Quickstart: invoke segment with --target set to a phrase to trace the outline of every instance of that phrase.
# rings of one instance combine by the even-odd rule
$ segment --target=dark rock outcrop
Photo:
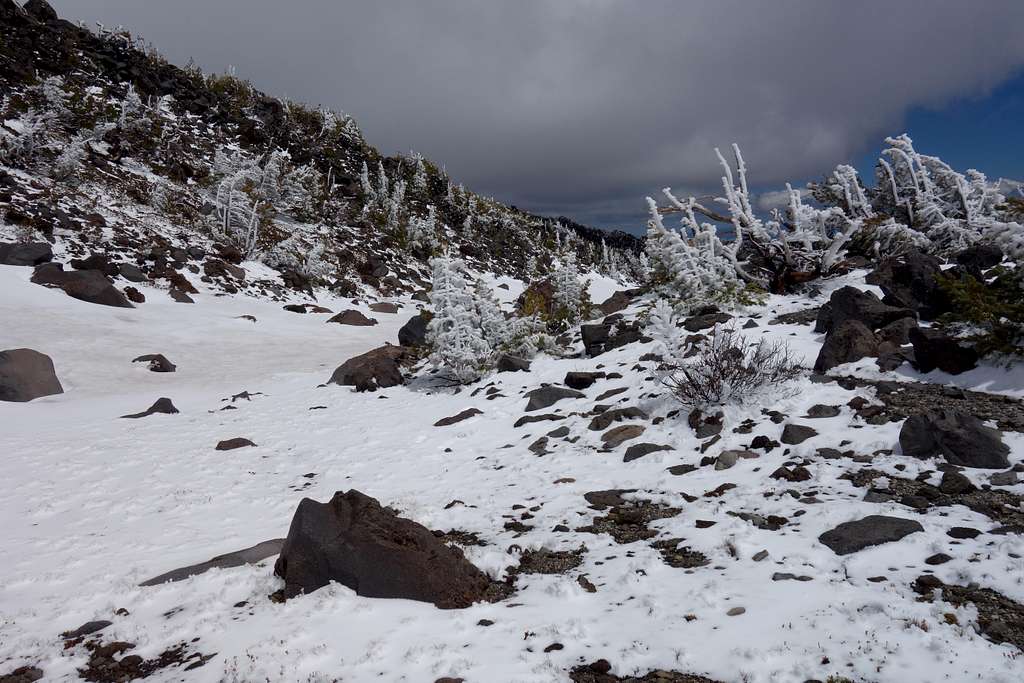
[[[155,414],[175,414],[179,413],[178,409],[174,406],[170,398],[162,397],[157,400],[152,406],[145,411],[139,413],[124,415],[120,417],[127,419],[137,419],[146,417]]]
[[[880,264],[876,270],[868,274],[865,282],[881,287],[884,294],[883,301],[889,305],[911,309],[923,320],[931,320],[949,309],[949,301],[939,284],[939,277],[942,273],[941,265],[937,258],[916,250],[912,250],[896,258],[887,260]]]
[[[172,373],[176,371],[176,365],[170,362],[166,357],[161,354],[146,354],[133,359],[132,363],[139,362],[149,362],[148,369],[153,372],[164,373]]]
[[[354,490],[343,493],[338,491],[328,503],[320,503],[308,498],[300,502],[273,572],[285,581],[284,596],[290,598],[315,591],[333,581],[343,584],[361,596],[377,598],[400,598],[429,602],[440,608],[464,608],[487,597],[490,581],[487,576],[467,561],[460,550],[447,545],[426,528],[381,506],[378,501]]]
[[[33,242],[29,243],[0,243],[0,265],[25,266],[37,266],[52,260],[53,256],[52,250],[49,244],[45,242]]]
[[[951,464],[966,467],[990,469],[1005,469],[1009,467],[1008,455],[1011,449],[1002,441],[1002,433],[998,430],[985,426],[980,419],[970,414],[948,410],[939,410],[909,417],[902,426],[899,437],[900,446],[904,454],[912,457],[925,458],[942,455]]]
[[[914,365],[922,372],[926,373],[936,369],[952,374],[959,374],[975,368],[979,357],[976,351],[972,348],[961,345],[958,341],[940,330],[932,328],[914,328],[909,331],[909,339],[914,349]]]
[[[559,386],[548,385],[530,391],[525,394],[529,400],[525,410],[527,412],[535,411],[548,407],[561,400],[566,399],[585,398],[585,395],[578,391]]]
[[[845,286],[833,292],[828,303],[820,310],[815,328],[816,332],[831,332],[848,320],[855,320],[861,322],[870,330],[875,330],[901,319],[914,316],[914,312],[908,309],[886,305],[874,293],[849,286]]]
[[[354,326],[372,326],[378,324],[378,320],[364,316],[361,312],[351,309],[337,314],[326,321],[329,323],[335,323]]]
[[[412,317],[398,332],[398,340],[400,345],[404,347],[420,347],[425,346],[426,342],[427,326],[431,318],[429,314],[422,312],[417,315]]]
[[[507,354],[503,354],[499,358],[496,364],[497,372],[519,372],[517,371],[529,372],[530,368],[530,361]]]
[[[592,372],[570,371],[566,375],[563,381],[565,385],[573,389],[582,390],[590,387],[599,379],[605,377],[605,372]]]
[[[47,263],[36,267],[31,279],[32,283],[58,288],[71,297],[85,302],[116,307],[133,308],[133,306],[123,294],[113,286],[109,279],[101,272],[96,270],[64,271],[61,264]]]
[[[857,320],[850,319],[843,322],[832,329],[831,333],[827,336],[814,365],[814,372],[822,373],[842,364],[859,360],[877,354],[878,346],[874,333],[863,323]]]
[[[50,357],[32,349],[21,348],[0,351],[0,401],[25,402],[45,396],[63,393],[63,389],[55,374],[54,366]]]

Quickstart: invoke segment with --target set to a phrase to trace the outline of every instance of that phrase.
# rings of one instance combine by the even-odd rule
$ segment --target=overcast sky
[[[472,189],[541,213],[564,213],[593,226],[638,228],[644,221],[643,197],[667,185],[699,192],[714,190],[719,181],[713,149],[739,142],[757,187],[778,187],[787,180],[805,181],[877,148],[883,135],[901,133],[913,111],[940,112],[966,97],[988,103],[1024,65],[1024,0],[771,0],[546,0],[364,0],[50,0],[64,18],[124,26],[151,42],[174,63],[193,61],[207,70],[222,71],[230,66],[268,93],[346,111],[356,117],[368,140],[386,153],[417,151],[436,161]],[[993,132],[967,121],[916,141],[921,149],[942,151],[948,141]],[[1022,142],[1020,124],[1007,131],[1010,145]]]

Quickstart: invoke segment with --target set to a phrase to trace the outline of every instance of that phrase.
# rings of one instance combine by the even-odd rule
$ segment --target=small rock
[[[254,447],[257,445],[248,439],[240,437],[220,441],[216,446],[215,450],[222,451],[232,450],[244,447]]]
[[[838,555],[847,555],[872,546],[899,540],[910,534],[924,531],[922,525],[918,521],[879,515],[871,515],[859,520],[843,523],[819,536],[819,541],[831,549]]]
[[[481,410],[474,408],[468,408],[455,415],[441,419],[434,423],[435,427],[449,426],[473,417],[473,416],[482,414]]]
[[[743,607],[733,607],[726,612],[727,616],[738,616],[744,614],[747,610]]]
[[[781,438],[782,443],[790,445],[797,445],[817,435],[819,433],[812,428],[807,426],[789,423],[784,426]]]

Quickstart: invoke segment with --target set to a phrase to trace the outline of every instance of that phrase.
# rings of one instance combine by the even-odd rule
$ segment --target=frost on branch
[[[432,289],[430,296],[434,316],[428,324],[427,339],[433,350],[430,356],[431,363],[444,371],[452,381],[462,384],[474,381],[481,376],[489,364],[493,351],[485,338],[480,316],[463,261],[444,255],[431,259],[430,264],[432,271]]]

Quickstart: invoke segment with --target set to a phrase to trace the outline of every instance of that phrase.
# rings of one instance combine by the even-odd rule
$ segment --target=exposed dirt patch
[[[190,644],[182,642],[164,651],[152,659],[144,659],[138,655],[123,655],[128,651],[135,648],[135,644],[119,641],[104,644],[97,640],[89,640],[82,645],[89,651],[89,662],[77,672],[84,680],[102,683],[115,683],[148,677],[161,670],[173,667],[188,671],[205,665],[216,653],[207,655],[197,652],[190,652]]]
[[[978,587],[943,584],[938,578],[932,575],[924,575],[915,580],[914,589],[931,599],[934,589],[940,589],[943,600],[959,607],[968,603],[973,604],[978,612],[978,629],[989,639],[997,643],[1011,643],[1024,653],[1024,606],[991,589]]]
[[[610,508],[607,515],[595,517],[591,525],[577,528],[576,532],[595,533],[608,533],[620,544],[650,539],[657,535],[656,531],[650,529],[646,526],[653,521],[673,517],[682,511],[664,504],[656,503],[646,500],[626,501],[620,497]]]
[[[630,676],[621,677],[609,673],[611,666],[607,660],[600,659],[590,664],[576,667],[569,672],[570,680],[574,683],[722,683],[703,676],[672,671],[658,670],[652,671],[640,677]]]
[[[521,554],[519,566],[509,569],[509,575],[513,577],[523,574],[563,574],[579,566],[582,562],[583,555],[587,552],[586,547],[581,545],[578,549],[570,551],[556,551],[543,548],[527,550]]]
[[[704,566],[710,563],[709,558],[702,553],[680,544],[685,539],[673,538],[654,542],[650,545],[659,551],[664,562],[671,567],[689,569]]]

